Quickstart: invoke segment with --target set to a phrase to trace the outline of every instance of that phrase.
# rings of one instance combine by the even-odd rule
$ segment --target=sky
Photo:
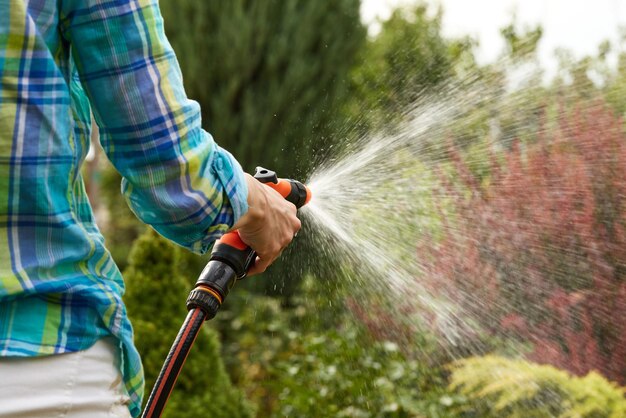
[[[503,49],[503,42],[499,33],[499,29],[511,22],[514,12],[521,26],[540,23],[544,30],[543,38],[539,46],[539,56],[542,66],[552,73],[556,69],[555,48],[564,47],[572,51],[576,57],[596,53],[598,45],[605,39],[610,39],[616,45],[619,38],[619,26],[626,27],[626,0],[430,0],[426,3],[433,5],[442,5],[444,11],[443,18],[443,32],[445,36],[455,37],[467,35],[472,35],[481,42],[476,56],[482,64],[496,59]],[[362,0],[362,20],[370,26],[370,33],[374,34],[378,29],[377,18],[387,18],[394,6],[416,3],[416,0]]]

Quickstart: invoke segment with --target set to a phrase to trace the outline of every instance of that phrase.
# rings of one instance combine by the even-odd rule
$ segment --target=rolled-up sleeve
[[[235,223],[247,210],[247,187],[242,169],[232,155],[217,145],[209,133],[202,129],[200,106],[186,97],[181,72],[172,48],[165,35],[157,0],[64,0],[60,26],[71,47],[73,61],[81,84],[87,94],[100,130],[101,142],[107,155],[122,176],[122,191],[135,215],[167,238],[196,252],[205,252],[212,242]]]

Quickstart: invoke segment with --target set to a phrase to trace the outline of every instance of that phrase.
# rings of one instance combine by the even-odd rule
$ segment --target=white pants
[[[129,398],[126,393],[121,374],[118,367],[118,349],[112,339],[106,338],[99,341],[89,349],[80,352],[42,357],[20,358],[0,358],[0,418],[127,418],[131,416],[128,408]]]

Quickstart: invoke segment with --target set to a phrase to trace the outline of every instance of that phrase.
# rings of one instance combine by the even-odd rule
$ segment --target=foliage
[[[610,103],[622,117],[626,116],[626,29],[622,29],[621,44],[614,46],[607,42],[603,43],[599,49],[594,70],[596,74],[601,76],[603,85],[602,89],[608,103]],[[609,56],[609,52],[617,52],[618,59],[618,63],[616,71],[610,71]]]
[[[168,36],[179,58],[188,94],[202,106],[205,127],[213,134],[220,144],[233,153],[248,172],[259,164],[268,166],[286,177],[301,178],[308,172],[317,150],[323,149],[329,144],[332,125],[338,118],[337,110],[347,99],[347,77],[366,34],[359,20],[359,0],[341,0],[318,2],[298,0],[273,1],[269,0],[232,0],[227,2],[187,0],[162,0],[161,4]]]
[[[614,319],[626,315],[626,186],[622,178],[626,168],[626,142],[622,121],[600,102],[572,112],[560,110],[556,126],[542,128],[539,141],[524,148],[517,145],[501,159],[493,154],[489,179],[480,181],[473,175],[456,150],[450,152],[456,162],[455,179],[447,183],[441,195],[454,200],[461,222],[448,221],[447,235],[438,245],[420,247],[420,256],[427,261],[425,280],[436,287],[444,277],[450,284],[449,295],[473,318],[479,318],[485,329],[497,335],[514,336],[535,344],[531,358],[543,363],[549,363],[581,375],[595,369],[612,380],[626,382],[626,323]]]
[[[180,272],[189,269],[197,258],[191,259],[183,250],[168,243],[150,230],[136,240],[129,256],[129,265],[125,273],[127,288],[125,300],[135,333],[135,343],[141,355],[146,376],[146,386],[148,391],[152,387],[174,339],[186,316],[185,301],[190,284],[183,279]],[[232,386],[221,359],[219,342],[214,331],[205,326],[201,331],[179,377],[176,387],[169,400],[164,416],[189,418],[203,416],[231,418],[252,416],[250,410],[237,389]]]
[[[499,61],[490,65],[480,66],[475,65],[470,67],[463,86],[468,88],[467,94],[477,95],[481,100],[473,99],[474,106],[459,120],[450,125],[449,134],[456,145],[464,149],[472,147],[484,148],[486,144],[496,148],[510,148],[512,141],[532,142],[536,139],[540,121],[541,112],[551,94],[542,82],[543,72],[539,65],[537,49],[543,34],[542,26],[530,27],[521,27],[514,17],[512,22],[499,30],[505,43],[505,48]],[[473,158],[467,158],[479,164],[487,162],[486,153],[482,152]],[[447,142],[445,138],[439,141],[438,156],[445,155]]]
[[[247,397],[258,407],[258,416],[269,417],[449,417],[447,409],[458,400],[446,392],[445,370],[409,356],[398,344],[390,341],[373,341],[341,303],[345,295],[340,291],[335,295],[335,289],[309,277],[302,289],[303,295],[295,298],[291,307],[285,307],[272,298],[248,294],[239,289],[231,294],[227,304],[232,308],[218,315],[219,329],[226,334],[224,356],[238,386],[246,389]]]
[[[478,417],[519,418],[542,418],[546,417],[573,418],[617,418],[626,416],[626,406],[625,391],[593,371],[581,378],[572,376],[551,366],[543,366],[520,360],[512,360],[496,356],[469,358],[455,362],[451,367],[451,390],[457,391],[467,398],[467,403],[462,406],[463,413]]]
[[[352,73],[352,90],[353,99],[347,113],[370,129],[388,125],[391,120],[398,119],[416,99],[427,91],[431,91],[453,76],[455,62],[465,56],[464,52],[471,48],[469,41],[448,41],[441,35],[441,13],[431,17],[426,6],[420,5],[412,9],[396,9],[390,18],[382,23],[381,34],[370,39],[362,50],[359,64]]]
[[[506,52],[509,57],[514,60],[524,60],[535,54],[543,34],[543,28],[539,25],[533,28],[527,28],[523,31],[521,31],[516,27],[516,23],[514,21],[500,30],[506,44]]]

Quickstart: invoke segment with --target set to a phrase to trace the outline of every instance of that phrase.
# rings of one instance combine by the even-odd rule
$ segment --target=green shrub
[[[225,358],[234,380],[256,406],[260,417],[387,417],[391,418],[414,417],[442,418],[453,416],[446,412],[457,400],[447,392],[446,370],[408,355],[400,344],[382,340],[375,341],[341,303],[342,297],[341,290],[308,277],[303,284],[302,295],[293,298],[293,305],[286,307],[274,298],[248,293],[243,288],[236,288],[230,295],[225,307],[218,317],[219,328],[229,339],[224,342]]]
[[[124,274],[127,285],[125,300],[135,332],[135,342],[141,355],[146,375],[146,391],[150,390],[154,383],[166,356],[186,315],[185,300],[191,286],[179,272],[193,270],[190,266],[195,260],[186,255],[185,251],[167,242],[150,229],[135,241],[129,257],[129,265]],[[240,392],[232,385],[222,362],[219,343],[214,331],[205,325],[198,336],[167,405],[164,417],[193,418],[204,416],[229,418],[248,417],[252,415]]]
[[[462,407],[462,411],[476,417],[521,418],[539,418],[548,417],[571,418],[618,418],[626,416],[626,402],[624,389],[608,381],[596,372],[591,372],[584,377],[575,377],[566,372],[550,366],[539,365],[522,360],[513,360],[495,356],[486,356],[465,359],[455,362],[451,367],[452,372],[450,388],[468,398],[466,404]]]

